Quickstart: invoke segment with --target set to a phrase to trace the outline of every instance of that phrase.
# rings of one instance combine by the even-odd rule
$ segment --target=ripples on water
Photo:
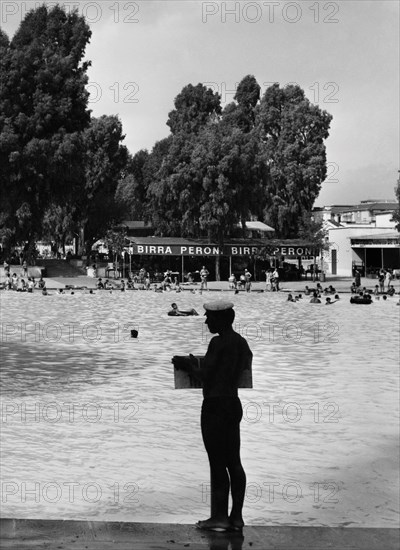
[[[220,294],[125,292],[44,296],[2,292],[2,439],[3,517],[90,519],[133,521],[190,522],[207,516],[209,508],[209,471],[199,427],[201,390],[174,390],[171,357],[175,354],[204,353],[210,337],[204,324],[204,317],[170,318],[165,314],[174,299],[182,309],[194,307],[202,314],[204,300],[219,298]],[[399,311],[394,299],[366,307],[349,305],[348,297],[330,307],[286,302],[286,294],[255,294],[235,296],[236,329],[247,338],[254,354],[253,369],[254,389],[240,390],[245,415],[242,424],[242,456],[248,480],[244,514],[247,524],[336,525],[387,527],[397,524],[398,405]],[[130,328],[139,330],[139,339],[130,339]]]

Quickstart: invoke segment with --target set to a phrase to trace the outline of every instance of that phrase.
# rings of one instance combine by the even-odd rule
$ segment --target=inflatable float
[[[350,303],[355,304],[370,304],[372,303],[372,299],[371,298],[367,298],[363,296],[356,296],[350,298]]]

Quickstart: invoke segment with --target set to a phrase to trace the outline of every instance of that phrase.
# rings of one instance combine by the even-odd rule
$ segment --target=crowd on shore
[[[123,292],[128,291],[143,290],[161,293],[168,292],[179,293],[186,289],[186,285],[179,282],[178,278],[169,269],[165,272],[162,280],[158,282],[152,282],[148,272],[143,267],[137,275],[123,279],[97,278],[94,289],[84,285],[66,285],[64,289],[60,288],[55,293],[60,294],[74,294],[75,290],[80,290],[92,294],[96,291]],[[361,278],[357,269],[354,280],[348,290],[351,294],[351,303],[371,303],[376,300],[386,300],[396,295],[396,291],[392,283],[392,277],[389,271],[378,273],[378,283],[371,289],[361,285]],[[46,280],[42,277],[36,279],[27,275],[27,267],[23,265],[19,275],[5,270],[5,280],[0,284],[0,288],[10,291],[25,292],[32,293],[36,288],[44,295],[48,295]],[[297,295],[290,291],[287,296],[287,302],[296,302],[308,300],[310,303],[319,304],[324,301],[326,305],[331,305],[340,300],[340,291],[331,285],[323,287],[319,281],[314,288],[307,285]],[[252,287],[252,275],[246,268],[237,280],[233,274],[229,277],[226,290],[233,291],[236,295],[241,291],[250,292]],[[257,291],[276,293],[281,292],[278,270],[270,270],[265,272],[266,278],[264,288]],[[200,283],[198,288],[187,288],[192,293],[201,293],[208,290],[208,271],[204,265],[200,271]]]
[[[46,285],[45,280],[41,276],[38,281],[33,277],[28,276],[24,278],[23,276],[19,275],[18,276],[15,272],[11,275],[10,273],[6,273],[5,280],[1,284],[0,288],[7,290],[13,290],[19,292],[27,292],[32,293],[35,288],[42,290],[46,290]]]

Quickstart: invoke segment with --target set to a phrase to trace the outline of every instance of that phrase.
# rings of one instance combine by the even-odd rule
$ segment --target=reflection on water
[[[209,506],[209,471],[199,428],[201,390],[173,390],[172,354],[204,353],[209,339],[203,317],[175,318],[166,316],[171,301],[177,301],[180,308],[194,307],[201,313],[204,295],[139,292],[60,295],[2,293],[2,500],[4,517],[91,519],[122,521],[192,522],[207,517]],[[392,300],[363,307],[350,305],[347,297],[332,306],[285,302],[286,295],[253,294],[235,296],[236,327],[248,340],[254,354],[253,370],[254,390],[240,390],[245,415],[242,424],[242,454],[248,482],[244,513],[247,524],[332,525],[388,527],[397,523],[398,337],[399,309]],[[129,338],[133,327],[139,331],[138,339]],[[210,292],[206,299],[221,296]]]

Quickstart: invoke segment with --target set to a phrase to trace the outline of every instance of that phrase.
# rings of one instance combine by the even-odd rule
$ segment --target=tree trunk
[[[80,229],[79,237],[78,254],[82,256],[83,255],[85,254],[85,225],[84,223]]]
[[[223,251],[224,241],[224,233],[222,228],[218,228],[218,244],[221,252]],[[220,281],[221,280],[220,269],[220,256],[216,256],[215,266],[216,276],[216,281]]]
[[[245,238],[246,238],[246,222],[244,218],[241,219],[241,223],[242,237]]]
[[[220,275],[220,258],[221,257],[217,256],[215,258],[215,273],[216,281],[220,281],[221,280]]]

